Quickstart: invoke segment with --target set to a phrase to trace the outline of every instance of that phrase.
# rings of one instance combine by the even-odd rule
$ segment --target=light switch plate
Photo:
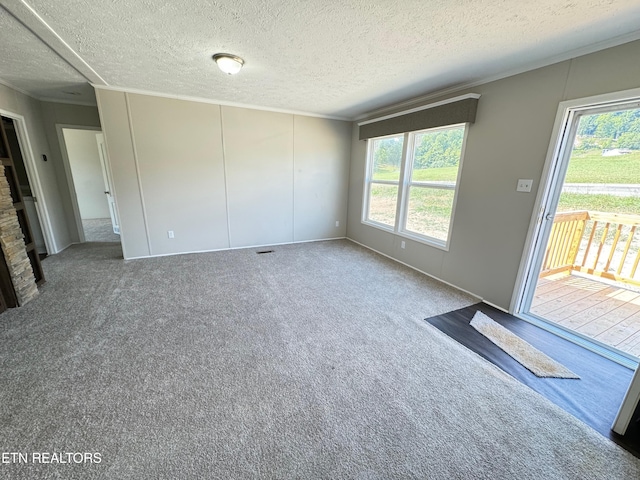
[[[533,181],[532,179],[519,179],[518,182],[517,187],[517,191],[520,192],[531,192]]]

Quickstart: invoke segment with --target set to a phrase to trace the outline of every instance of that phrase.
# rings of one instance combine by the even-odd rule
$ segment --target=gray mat
[[[477,300],[343,240],[273,248],[275,253],[256,255],[252,249],[124,262],[116,245],[90,243],[77,245],[43,261],[48,281],[39,297],[25,307],[0,315],[0,442],[3,452],[100,452],[101,464],[0,464],[0,478],[136,478],[489,478],[494,479],[639,478],[639,461],[562,410],[421,320],[426,317],[468,305]]]
[[[471,326],[490,340],[496,345],[530,371],[539,377],[550,378],[580,379],[580,377],[558,362],[548,356],[501,325],[496,322],[488,316],[478,310],[475,314],[470,323]]]

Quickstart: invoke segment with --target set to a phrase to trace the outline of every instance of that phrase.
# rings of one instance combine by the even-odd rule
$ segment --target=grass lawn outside
[[[458,166],[452,167],[431,168],[423,169],[417,169],[413,171],[413,181],[451,181],[455,182],[457,178]],[[388,168],[374,173],[373,178],[375,180],[389,180],[398,181],[400,173],[398,169]]]
[[[446,243],[448,234],[450,219],[453,207],[454,190],[417,187],[411,187],[409,194],[409,205],[407,219],[407,230],[438,239]]]
[[[447,240],[450,218],[452,212],[454,192],[453,190],[418,187],[412,187],[409,192],[409,205],[407,219],[407,230],[443,241]],[[395,222],[398,190],[396,186],[372,184],[371,189],[371,198],[369,208],[369,219],[394,227]],[[458,173],[458,166],[449,167],[418,169],[413,171],[413,181],[447,181],[456,182]],[[374,172],[373,180],[383,180],[398,181],[400,176],[399,168],[387,166]]]
[[[640,150],[629,154],[609,157],[603,157],[601,150],[590,150],[585,152],[573,151],[566,174],[565,183],[600,183],[623,184],[640,184]],[[600,194],[586,194],[562,193],[559,201],[558,212],[563,212],[575,210],[583,210],[613,213],[623,213],[640,215],[640,198]]]
[[[369,219],[389,226],[394,228],[396,211],[398,190],[398,186],[373,184],[371,186],[371,193],[368,216]]]
[[[452,210],[454,194],[454,190],[414,187],[409,190],[409,206],[407,218],[407,230],[441,240],[446,242],[449,226],[449,222]],[[371,199],[369,209],[369,219],[394,227],[397,203],[398,187],[389,185],[380,185],[372,184],[371,189]]]
[[[574,151],[569,164],[565,183],[597,183],[640,184],[640,150],[624,155],[603,158],[601,150],[591,150],[586,152]],[[409,212],[407,220],[407,228],[412,231],[440,239],[446,240],[452,207],[453,191],[412,187],[409,196]],[[640,198],[600,194],[561,193],[557,212],[582,210],[640,215]],[[372,184],[369,218],[393,227],[395,222],[398,188],[394,186]],[[437,168],[417,169],[413,171],[412,181],[457,181],[458,166]],[[399,181],[400,173],[399,168],[390,166],[381,166],[373,175],[373,180],[384,180]]]
[[[588,194],[562,193],[560,197],[557,212],[559,213],[563,212],[584,210],[611,213],[620,213],[640,215],[640,197],[623,197],[611,195],[599,194]]]
[[[570,160],[565,180],[566,183],[605,183],[628,184],[640,184],[640,150],[629,154],[609,157],[603,157],[601,150],[590,150],[585,152],[574,151]],[[413,181],[455,181],[457,177],[458,166],[437,168],[417,169],[413,171]],[[398,180],[400,173],[399,168],[390,166],[383,166],[373,174],[373,180]]]
[[[602,157],[602,150],[590,150],[585,152],[577,151],[573,151],[569,164],[565,180],[566,183],[606,183],[629,184],[640,184],[640,151],[635,151],[629,154],[607,157]]]

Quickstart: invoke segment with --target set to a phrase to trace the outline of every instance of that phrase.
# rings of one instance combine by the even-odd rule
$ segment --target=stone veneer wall
[[[0,243],[16,294],[18,305],[21,306],[27,303],[39,294],[34,275],[26,249],[24,238],[13,202],[9,185],[5,175],[5,168],[0,165]]]

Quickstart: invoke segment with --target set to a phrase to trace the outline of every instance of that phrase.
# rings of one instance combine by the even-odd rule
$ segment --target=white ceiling
[[[208,99],[219,102],[355,119],[367,112],[420,95],[530,69],[581,54],[640,38],[640,0],[631,0],[317,0],[0,0],[21,22],[0,8],[0,35],[3,53],[0,57],[0,80],[40,98],[68,101],[94,101],[88,82],[130,89]],[[237,76],[226,76],[217,69],[210,55],[224,51],[244,57],[246,65]]]

